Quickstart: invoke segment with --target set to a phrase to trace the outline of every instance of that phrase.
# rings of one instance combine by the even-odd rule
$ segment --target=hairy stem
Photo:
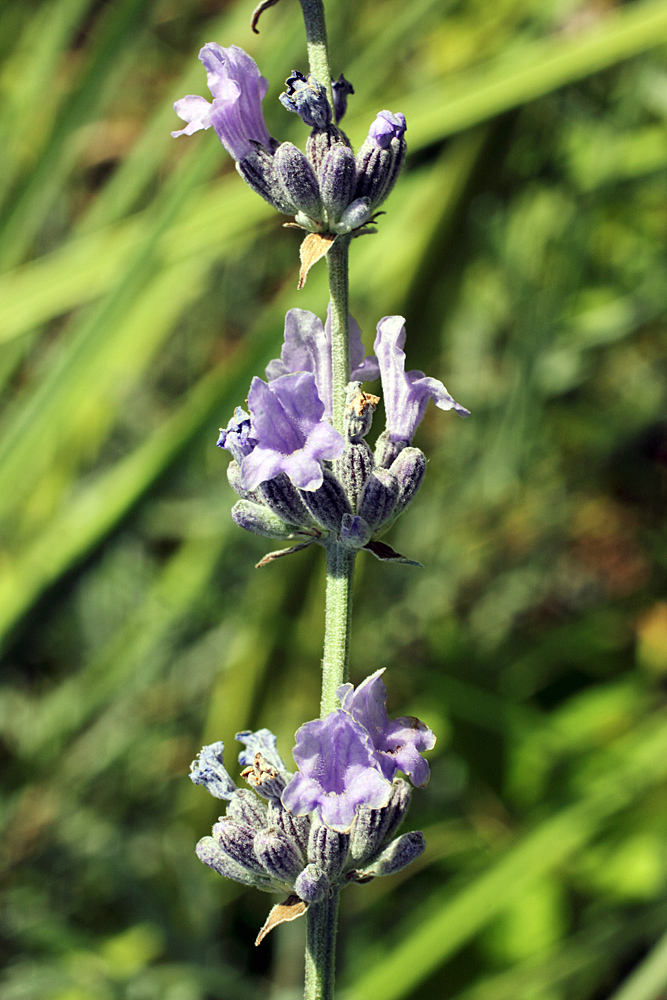
[[[333,425],[343,436],[345,431],[344,423],[346,388],[350,378],[349,334],[349,283],[348,270],[350,237],[346,235],[337,237],[328,252],[327,259],[329,278],[331,321],[333,409]]]
[[[307,926],[305,1000],[333,1000],[334,994],[335,964],[335,944],[337,924],[339,890],[335,889],[331,897],[327,896],[319,903],[311,904],[306,914]]]
[[[322,664],[321,718],[323,718],[338,707],[336,691],[341,684],[347,681],[349,657],[351,609],[352,605],[352,584],[355,553],[333,540],[326,547],[327,567],[324,654]]]
[[[306,29],[307,45],[310,71],[315,77],[326,89],[330,105],[333,110],[333,96],[328,54],[326,28],[323,4],[322,0],[300,0]]]

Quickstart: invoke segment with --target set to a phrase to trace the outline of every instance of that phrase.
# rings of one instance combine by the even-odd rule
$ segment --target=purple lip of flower
[[[297,488],[309,491],[317,490],[323,482],[322,462],[335,458],[342,453],[344,446],[342,436],[323,418],[324,406],[318,394],[314,376],[309,372],[299,372],[277,378],[269,384],[256,377],[252,381],[248,397],[248,405],[251,415],[250,440],[255,443],[252,452],[243,459],[241,466],[242,485],[245,490],[255,489],[259,484],[284,472]]]
[[[304,815],[315,811],[323,823],[331,829],[343,833],[350,829],[358,807],[364,805],[371,809],[384,808],[392,795],[392,785],[382,774],[367,732],[346,712],[338,710],[325,718],[307,723],[298,730],[293,755],[299,769],[282,794],[282,805],[295,815]]]
[[[179,117],[188,123],[184,129],[171,132],[172,136],[190,135],[196,131],[213,126],[222,144],[236,161],[244,160],[253,150],[252,141],[257,142],[271,151],[274,144],[265,124],[262,109],[262,102],[268,88],[268,81],[262,77],[254,60],[242,49],[234,45],[224,48],[216,43],[208,43],[200,50],[199,57],[207,72],[207,82],[214,99],[212,105],[201,96],[189,95],[175,102],[174,108]]]
[[[370,736],[382,772],[388,780],[392,780],[397,770],[401,770],[411,778],[414,785],[425,786],[429,777],[429,766],[420,753],[434,747],[436,739],[432,731],[417,719],[413,717],[401,717],[390,721],[386,709],[386,688],[382,679],[383,668],[366,678],[355,690],[352,684],[344,684],[336,690],[344,712],[348,712],[356,722],[360,724]]]
[[[386,316],[378,324],[374,349],[377,355],[381,376],[387,423],[387,430],[392,441],[410,443],[424,415],[428,400],[432,398],[436,406],[443,410],[453,409],[462,417],[469,417],[469,411],[456,402],[439,380],[424,376],[423,372],[416,370],[405,373],[405,354],[402,349],[405,342],[405,319],[400,316]]]
[[[401,113],[394,114],[388,110],[384,110],[379,113],[369,129],[369,138],[374,140],[377,144],[383,148],[387,148],[390,144],[393,138],[401,138],[405,132],[407,128],[405,116]]]
[[[191,765],[190,778],[196,784],[204,785],[212,796],[220,799],[231,800],[238,792],[238,788],[228,773],[223,763],[223,756],[224,746],[223,741],[203,747],[195,761]]]
[[[267,379],[271,382],[285,374],[306,371],[314,373],[318,394],[324,405],[324,419],[331,421],[333,412],[331,316],[329,307],[324,327],[316,315],[306,310],[292,309],[286,314],[283,346],[280,359],[273,359],[266,368]],[[361,331],[355,320],[349,316],[350,333],[349,337],[351,370],[351,381],[372,381],[379,377],[378,359],[373,356],[365,357],[365,350],[361,340]]]
[[[250,415],[240,407],[236,407],[233,417],[229,421],[225,429],[221,428],[217,446],[230,451],[234,459],[240,464],[245,457],[250,454],[254,447],[254,443],[249,439],[250,433]]]

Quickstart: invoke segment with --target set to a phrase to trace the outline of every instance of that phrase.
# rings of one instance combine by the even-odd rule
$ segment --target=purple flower
[[[257,142],[268,149],[272,149],[272,140],[265,123],[262,110],[262,102],[268,88],[268,81],[262,77],[254,60],[242,49],[234,45],[224,48],[216,43],[208,43],[200,50],[199,57],[207,72],[207,82],[214,99],[211,104],[201,96],[189,95],[175,102],[174,109],[180,118],[188,123],[184,129],[170,133],[175,137],[183,134],[190,135],[196,131],[213,126],[222,144],[236,161],[244,160],[253,150],[252,141]]]
[[[252,381],[248,397],[248,405],[251,416],[250,439],[255,444],[252,452],[244,458],[241,465],[242,485],[245,490],[253,490],[261,483],[284,472],[297,488],[309,491],[317,490],[323,482],[322,462],[337,457],[344,450],[343,437],[323,418],[324,406],[318,394],[314,376],[309,371],[278,377],[268,385],[256,376]]]
[[[233,417],[229,421],[225,429],[221,428],[217,443],[218,447],[228,450],[239,464],[253,450],[254,444],[249,440],[250,430],[250,416],[240,407],[236,407]]]
[[[376,144],[383,148],[387,148],[390,144],[393,138],[401,138],[405,132],[407,127],[405,116],[401,113],[394,114],[387,110],[384,110],[379,113],[369,129],[369,134],[368,138],[374,140]]]
[[[405,342],[405,319],[400,316],[386,316],[378,324],[374,348],[376,352],[381,375],[386,415],[386,425],[389,438],[394,442],[404,442],[409,444],[424,415],[428,400],[432,398],[436,406],[443,410],[454,409],[461,417],[468,417],[469,411],[456,402],[439,380],[425,376],[423,372],[416,370],[405,373],[405,354],[402,348]]]
[[[401,717],[390,721],[386,709],[386,688],[382,678],[383,668],[366,678],[355,690],[352,684],[344,684],[336,690],[343,709],[368,733],[383,775],[391,782],[397,769],[409,776],[413,784],[423,786],[428,782],[430,768],[420,753],[434,747],[436,739],[432,731],[415,717]]]
[[[286,314],[283,346],[280,359],[273,359],[266,368],[267,379],[271,382],[288,373],[305,371],[314,373],[319,398],[324,403],[324,418],[331,421],[333,412],[331,317],[329,308],[325,327],[316,315],[306,310],[292,309]],[[355,320],[350,315],[349,320],[350,332],[349,336],[351,372],[351,381],[372,381],[379,377],[378,359],[373,356],[365,357],[365,350],[361,340],[361,331]]]
[[[379,809],[387,805],[392,793],[392,785],[382,774],[366,730],[346,712],[339,710],[328,715],[325,719],[308,722],[297,731],[293,755],[299,769],[282,794],[282,805],[296,816],[316,812],[322,822],[331,829],[343,833],[349,831],[359,806],[364,805],[371,809]]]
[[[230,800],[238,794],[238,788],[224,766],[223,761],[224,743],[220,741],[202,748],[197,758],[191,765],[190,778],[196,784],[204,785],[212,796],[221,799]]]
[[[254,764],[255,755],[259,752],[266,761],[279,772],[286,772],[286,767],[277,749],[277,737],[269,730],[264,728],[257,731],[244,731],[236,734],[236,739],[244,745],[245,749],[240,752],[238,758],[240,764],[245,767]]]

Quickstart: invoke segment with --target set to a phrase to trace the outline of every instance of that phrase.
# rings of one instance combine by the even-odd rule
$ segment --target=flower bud
[[[350,835],[332,830],[317,819],[314,819],[311,826],[308,848],[308,861],[316,866],[333,884],[340,875],[344,868],[348,853],[350,841]]]
[[[334,125],[328,125],[327,127],[313,130],[306,143],[306,153],[318,177],[325,157],[331,148],[337,145],[349,146],[349,142],[343,132]]]
[[[400,493],[400,486],[398,478],[392,471],[382,468],[377,468],[371,473],[366,482],[358,507],[360,516],[364,518],[373,532],[377,530],[390,520],[395,509]]]
[[[257,491],[266,505],[276,515],[283,521],[291,525],[297,525],[305,527],[312,527],[314,522],[297,491],[285,473],[280,472],[275,478],[260,483]]]
[[[363,548],[371,538],[373,533],[366,521],[360,516],[348,514],[343,514],[340,536],[341,542],[350,548],[356,549]]]
[[[373,861],[355,873],[356,877],[362,879],[369,877],[392,875],[404,868],[421,855],[424,851],[426,846],[423,834],[419,831],[414,831],[403,835],[390,843]]]
[[[231,858],[219,843],[211,835],[201,839],[196,846],[196,854],[202,862],[222,876],[243,884],[267,891],[271,891],[270,882],[265,872],[261,874],[244,866]]]
[[[367,197],[357,197],[347,208],[342,214],[338,222],[333,224],[331,228],[336,232],[342,234],[348,233],[355,229],[360,227],[369,219],[371,212],[371,200]]]
[[[323,898],[329,887],[329,881],[324,873],[314,864],[308,864],[299,875],[294,884],[295,893],[305,902],[312,903],[318,902]]]
[[[292,537],[294,529],[285,523],[275,514],[266,508],[248,500],[239,500],[232,508],[231,513],[233,520],[244,529],[268,538],[285,539]]]
[[[254,853],[266,870],[273,878],[287,883],[291,886],[303,868],[304,862],[297,847],[286,838],[273,829],[258,832],[254,839]]]
[[[351,831],[350,856],[355,865],[359,865],[371,858],[379,851],[382,845],[398,828],[408,810],[411,796],[411,788],[405,780],[398,778],[393,781],[392,795],[389,802],[384,808],[372,809],[362,806],[358,809]]]
[[[356,507],[365,484],[373,468],[373,456],[366,442],[362,441],[348,443],[344,453],[337,463],[337,470],[347,495],[353,507]]]
[[[404,115],[383,111],[376,118],[370,129],[369,134],[356,156],[357,178],[356,197],[369,197],[371,210],[376,209],[389,194],[395,183],[403,163],[406,146],[404,135],[406,128]]]
[[[280,102],[287,110],[299,114],[305,124],[312,128],[323,128],[330,124],[332,119],[332,114],[325,88],[311,73],[306,76],[295,70],[286,81],[286,91],[279,96]]]
[[[304,154],[293,143],[285,142],[278,147],[274,156],[275,169],[277,182],[285,196],[286,201],[292,204],[310,218],[321,219],[321,204],[319,188],[316,175],[310,163]]]
[[[328,214],[329,222],[337,222],[353,200],[356,186],[356,168],[354,154],[350,148],[341,144],[336,144],[330,148],[324,157],[319,172],[319,184],[322,202]]]
[[[239,789],[228,805],[225,817],[256,829],[265,827],[267,823],[267,806],[258,796],[249,789]]]
[[[242,867],[261,876],[266,874],[254,851],[254,840],[256,832],[251,826],[223,817],[213,827],[213,837],[227,856]]]
[[[393,517],[397,517],[407,508],[414,498],[424,478],[427,463],[425,455],[419,449],[412,447],[405,447],[393,462],[389,471],[394,474],[399,484],[399,493]]]
[[[339,532],[344,514],[352,512],[349,502],[341,485],[331,472],[325,468],[322,485],[319,489],[312,491],[300,490],[302,499],[317,522],[323,527],[331,531]]]
[[[274,160],[274,156],[257,145],[252,153],[236,163],[236,168],[241,177],[250,187],[273,207],[284,214],[294,215],[297,210],[296,206],[291,202],[282,185],[278,182]]]
[[[296,843],[304,855],[306,855],[310,828],[310,819],[307,815],[303,816],[295,816],[283,807],[279,799],[275,798],[268,801],[267,810],[267,821],[266,825],[274,827],[283,833],[289,839]]]

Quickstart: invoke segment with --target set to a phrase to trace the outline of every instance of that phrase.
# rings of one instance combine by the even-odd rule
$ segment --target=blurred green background
[[[333,72],[355,83],[346,128],[356,146],[382,107],[406,113],[410,155],[376,234],[352,244],[352,309],[371,348],[376,321],[389,312],[407,316],[409,364],[441,378],[473,415],[466,422],[431,408],[417,435],[431,462],[423,492],[388,539],[424,570],[358,559],[352,650],[353,680],[386,665],[392,714],[418,714],[439,733],[428,791],[415,793],[409,825],[427,832],[428,853],[403,875],[348,889],[343,896],[339,967],[343,1000],[604,1000],[653,1000],[667,990],[667,611],[665,306],[667,302],[667,1],[618,4],[597,0],[327,0]],[[5,0],[0,7],[0,386],[0,627],[4,656],[0,710],[3,1000],[292,1000],[301,996],[303,925],[288,923],[256,950],[252,942],[273,900],[225,883],[197,861],[192,848],[218,814],[218,803],[187,781],[188,764],[202,743],[266,724],[277,732],[287,760],[295,727],[318,712],[324,585],[322,552],[310,550],[256,572],[252,565],[272,545],[235,527],[217,431],[280,345],[284,312],[295,304],[324,314],[327,276],[321,263],[296,294],[298,235],[241,183],[212,132],[172,141],[174,98],[207,91],[197,48],[207,41],[246,46],[272,84],[264,106],[272,135],[304,144],[306,129],[276,101],[286,75],[307,66],[299,6],[287,0],[265,13],[258,38],[249,31],[250,6],[212,0]]]

